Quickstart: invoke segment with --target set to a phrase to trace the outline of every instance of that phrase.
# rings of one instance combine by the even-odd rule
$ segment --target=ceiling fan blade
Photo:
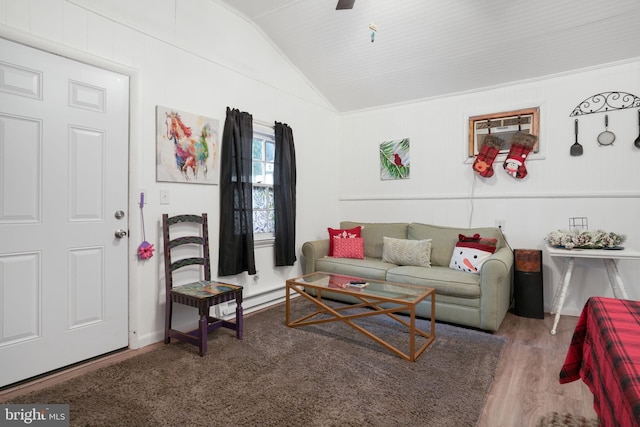
[[[355,0],[338,0],[337,7],[336,5],[336,10],[352,9],[354,5]]]

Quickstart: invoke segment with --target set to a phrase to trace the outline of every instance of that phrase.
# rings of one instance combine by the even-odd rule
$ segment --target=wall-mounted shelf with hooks
[[[640,107],[640,98],[637,96],[627,92],[611,91],[613,92],[605,92],[594,95],[584,100],[575,107],[569,117],[598,113],[630,108]]]

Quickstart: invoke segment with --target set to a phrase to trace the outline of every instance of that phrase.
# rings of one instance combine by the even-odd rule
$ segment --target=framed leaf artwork
[[[410,138],[386,141],[380,144],[380,176],[381,180],[385,180],[408,179],[410,175]]]

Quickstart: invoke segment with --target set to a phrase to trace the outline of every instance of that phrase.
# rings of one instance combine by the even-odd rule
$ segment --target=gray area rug
[[[175,341],[158,349],[43,390],[15,399],[10,403],[70,403],[72,426],[410,426],[476,426],[507,339],[482,332],[437,323],[436,339],[416,362],[408,362],[341,322],[289,329],[285,325],[285,308],[282,304],[245,318],[244,341],[236,340],[233,331],[220,329],[209,335],[209,353],[203,358],[199,357],[195,346]],[[384,315],[357,321],[362,325],[399,345],[408,345],[408,334]],[[294,318],[313,309],[311,303],[300,298],[291,302]],[[428,321],[419,320],[420,327],[428,332]]]

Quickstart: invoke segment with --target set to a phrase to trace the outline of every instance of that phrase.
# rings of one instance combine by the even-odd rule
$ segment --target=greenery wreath
[[[571,231],[559,230],[548,234],[545,239],[551,246],[569,249],[600,249],[613,248],[617,247],[625,241],[626,235],[601,230],[591,231],[585,231],[575,230]]]

